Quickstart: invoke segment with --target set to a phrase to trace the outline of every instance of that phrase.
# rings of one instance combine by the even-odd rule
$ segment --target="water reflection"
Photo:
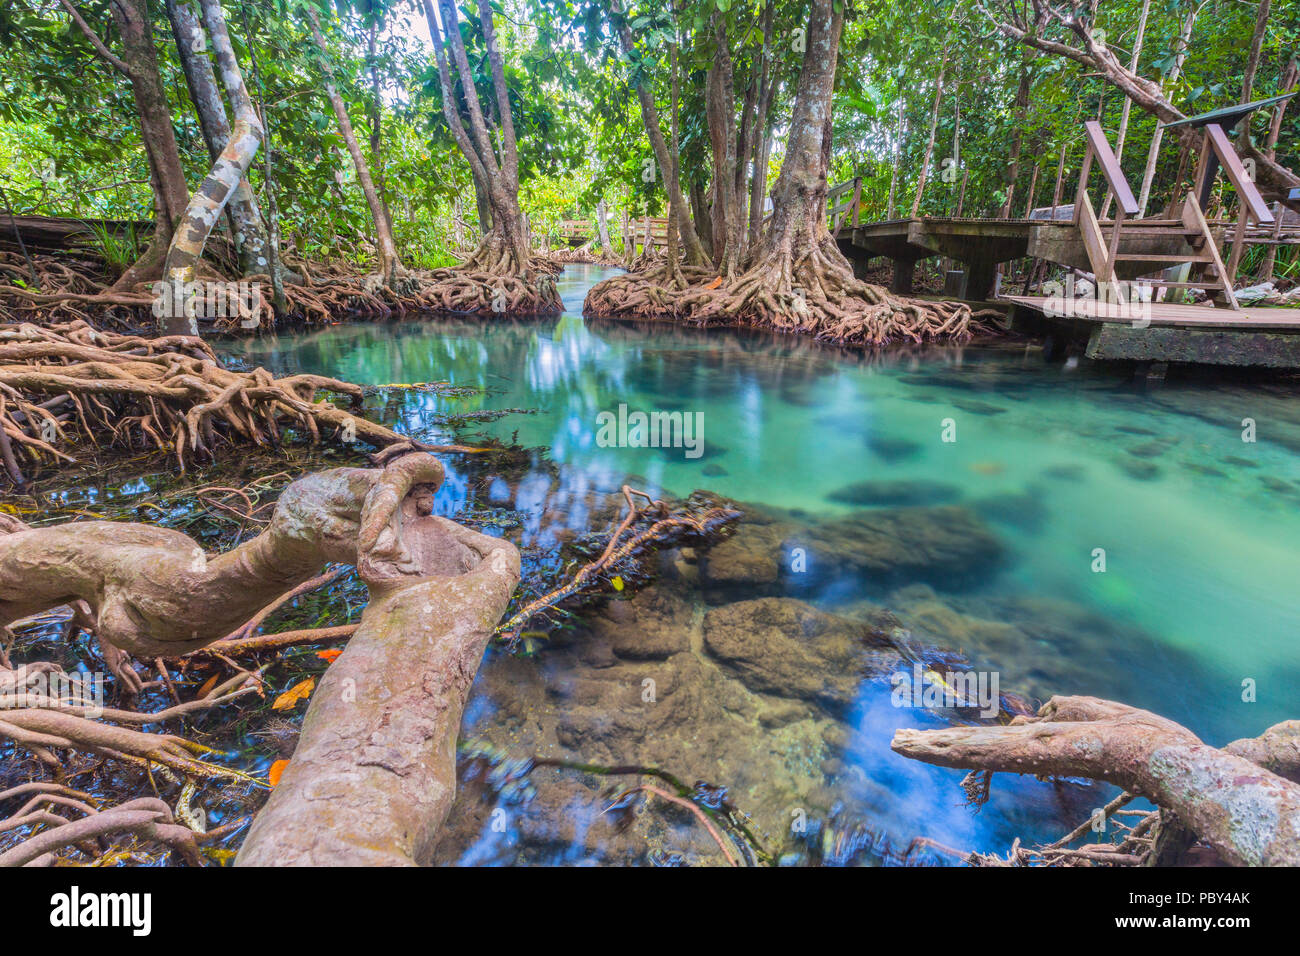
[[[874,620],[887,610],[912,640],[951,649],[1031,698],[1072,692],[1112,696],[1180,719],[1213,744],[1252,734],[1294,714],[1300,613],[1293,583],[1300,574],[1300,422],[1292,386],[1201,379],[1149,391],[1112,372],[1058,367],[1002,350],[929,348],[867,356],[777,336],[584,321],[578,313],[585,290],[606,271],[575,266],[560,281],[567,312],[557,320],[492,323],[453,319],[347,326],[232,345],[244,358],[284,372],[306,370],[373,385],[440,381],[482,390],[464,398],[414,391],[382,391],[367,400],[372,411],[427,441],[480,434],[535,449],[518,473],[473,475],[453,465],[437,506],[442,514],[492,507],[516,512],[526,559],[554,563],[564,542],[613,520],[611,493],[624,482],[681,497],[701,487],[762,507],[768,532],[753,531],[724,575],[719,562],[682,558],[679,578],[628,604],[624,617],[555,641],[532,660],[490,653],[465,720],[465,735],[518,753],[668,764],[728,788],[781,852],[806,852],[790,815],[800,808],[815,827],[865,828],[865,862],[881,862],[918,834],[964,850],[1003,851],[1011,839],[1055,838],[1105,797],[1092,789],[999,778],[981,815],[960,806],[959,773],[916,765],[888,751],[893,729],[938,718],[893,707],[881,675],[862,672],[858,690],[842,712],[828,712],[822,700],[762,682],[763,664],[724,659],[707,641],[708,623],[746,600],[799,598],[847,620]],[[537,797],[515,805],[471,781],[460,796],[442,859],[466,862],[645,862],[647,851],[711,853],[689,816],[602,814],[613,780],[548,768],[536,772]],[[596,417],[621,405],[638,410],[704,414],[705,455],[689,460],[680,448],[599,447]],[[815,537],[845,572],[820,585],[791,573],[786,538]],[[646,677],[657,681],[676,717],[640,706],[635,691]],[[620,644],[629,628],[663,652]],[[479,422],[471,414],[502,409],[534,410]],[[1261,440],[1243,443],[1240,422],[1255,419]],[[783,646],[769,667],[788,667],[796,649]],[[1243,701],[1243,681],[1254,681],[1256,701]],[[838,667],[831,651],[808,666]]]

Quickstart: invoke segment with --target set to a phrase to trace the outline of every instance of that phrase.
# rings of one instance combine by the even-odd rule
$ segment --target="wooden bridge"
[[[1300,368],[1300,309],[1241,307],[1232,288],[1246,245],[1300,243],[1300,218],[1276,219],[1230,144],[1225,130],[1269,100],[1220,110],[1169,125],[1192,125],[1202,130],[1202,148],[1190,191],[1157,216],[1138,218],[1139,207],[1099,123],[1085,124],[1086,149],[1074,201],[1070,205],[1033,210],[1027,219],[971,219],[928,217],[862,223],[859,180],[832,189],[828,223],[841,248],[861,272],[871,258],[884,257],[893,261],[893,291],[911,293],[916,262],[938,255],[964,264],[961,280],[944,293],[975,300],[996,298],[997,265],[1019,259],[1038,259],[1093,275],[1097,294],[1064,302],[1059,297],[1002,295],[1015,313],[1024,311],[1090,326],[1089,357],[1158,361],[1207,361]],[[1205,214],[1220,168],[1237,193],[1237,218],[1208,221]],[[1099,220],[1087,189],[1094,164],[1116,209],[1114,218]],[[1180,304],[1181,289],[1208,291],[1211,307]],[[1232,348],[1225,348],[1224,336],[1232,333]]]
[[[998,264],[1031,257],[1093,274],[1099,284],[1146,277],[1142,284],[1172,289],[1202,288],[1213,293],[1216,303],[1237,310],[1231,282],[1246,242],[1286,242],[1300,239],[1300,222],[1287,231],[1274,230],[1274,216],[1248,176],[1220,125],[1206,124],[1206,144],[1196,182],[1183,201],[1158,216],[1137,219],[1138,205],[1099,124],[1091,120],[1085,127],[1087,147],[1073,204],[1034,210],[1026,219],[911,218],[861,224],[857,205],[837,214],[833,205],[831,225],[845,254],[859,262],[882,255],[894,262],[893,291],[912,293],[914,267],[921,258],[944,256],[965,265],[963,287],[953,290],[958,297],[979,300],[991,298]],[[1220,163],[1238,194],[1240,210],[1236,221],[1207,221],[1204,213]],[[1094,164],[1101,170],[1107,191],[1115,198],[1116,217],[1099,221],[1088,192],[1088,180]],[[1189,265],[1197,276],[1173,280],[1154,274]],[[1232,227],[1231,252],[1226,263],[1220,250],[1227,227]]]
[[[625,224],[633,241],[644,246],[647,240],[655,248],[667,248],[668,218],[642,217],[638,219],[631,219]],[[592,241],[595,237],[595,231],[590,220],[561,220],[559,227],[559,237],[573,247],[579,247]]]

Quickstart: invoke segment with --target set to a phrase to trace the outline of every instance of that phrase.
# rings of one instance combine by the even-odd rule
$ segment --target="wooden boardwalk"
[[[1243,306],[1237,311],[1201,305],[1176,304],[1163,302],[1137,303],[1128,306],[1093,298],[1077,298],[1063,300],[1070,314],[1060,315],[1062,300],[1038,296],[1010,296],[1002,296],[1001,300],[1045,315],[1096,323],[1133,324],[1135,320],[1155,326],[1189,328],[1204,328],[1259,331],[1268,330],[1300,333],[1300,309],[1288,308]]]

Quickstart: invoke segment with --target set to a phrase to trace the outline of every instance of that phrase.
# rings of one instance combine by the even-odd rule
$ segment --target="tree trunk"
[[[911,218],[917,218],[926,186],[929,168],[932,161],[939,113],[942,98],[944,79],[947,63],[947,47],[945,46],[937,78],[930,120],[928,140],[910,213]]]
[[[211,62],[206,53],[206,38],[198,15],[187,0],[167,0],[167,10],[189,91],[210,156],[215,165],[230,139],[231,130]],[[267,238],[253,192],[246,176],[239,184],[225,209],[238,255],[241,272],[245,276],[268,272],[269,268]]]
[[[807,51],[800,71],[785,158],[773,190],[774,210],[771,227],[763,239],[754,261],[777,265],[779,288],[786,291],[795,288],[794,266],[814,250],[831,251],[849,269],[831,240],[825,224],[825,213],[831,127],[831,106],[843,12],[835,9],[832,0],[813,0],[807,36]]]
[[[1265,145],[1264,152],[1268,158],[1274,159],[1276,147],[1279,138],[1284,115],[1291,101],[1287,100],[1277,104]],[[1279,93],[1289,92],[1295,88],[1300,77],[1300,64],[1297,60],[1297,56],[1293,53],[1290,58],[1281,78],[1279,86]]]
[[[713,151],[713,188],[712,219],[714,256],[720,274],[728,278],[735,275],[739,266],[739,225],[736,213],[736,167],[737,163],[733,64],[729,49],[725,21],[722,14],[715,12],[713,18],[715,49],[712,67],[706,74],[706,106],[707,124]]]
[[[382,14],[379,19],[372,23],[368,31],[367,66],[371,81],[372,103],[370,113],[371,126],[370,135],[371,156],[374,163],[374,179],[378,195],[383,198],[385,187],[383,168],[382,137],[382,103],[381,86],[378,68],[377,39],[379,31],[382,27]],[[381,202],[390,234],[393,228],[391,210],[385,202]]]
[[[1151,0],[1143,0],[1136,36],[1129,65],[1130,72],[1137,74],[1150,7]],[[1116,161],[1122,161],[1131,112],[1132,100],[1125,96],[1122,107],[1121,120],[1115,150]],[[1108,218],[1111,204],[1115,198],[1109,190],[1103,202],[1099,218],[1104,219]]]
[[[886,220],[893,220],[896,201],[904,126],[904,110],[905,100],[900,96],[898,107],[898,114],[893,146],[893,161],[891,165],[891,173],[886,212]]]
[[[597,202],[596,213],[597,231],[603,257],[607,260],[611,260],[616,256],[609,237],[607,217],[608,212],[606,204],[603,198]]]
[[[1250,51],[1242,82],[1242,92],[1239,100],[1241,104],[1250,103],[1252,95],[1255,77],[1257,73],[1261,55],[1262,44],[1266,33],[1271,4],[1271,0],[1259,0],[1256,21],[1251,43]],[[1249,117],[1242,122],[1249,125]]]
[[[500,275],[533,276],[525,222],[518,204],[518,160],[513,119],[505,83],[503,60],[497,46],[490,4],[479,3],[479,18],[488,47],[500,141],[500,156],[494,150],[459,28],[459,19],[454,2],[438,0],[438,19],[431,0],[421,0],[434,44],[442,92],[444,117],[476,180],[476,194],[486,198],[491,221],[477,250],[461,265],[464,270]],[[450,67],[454,63],[460,80],[469,124],[468,130],[461,118]]]
[[[691,221],[681,188],[678,165],[675,157],[671,156],[663,136],[653,93],[643,79],[634,84],[641,110],[643,122],[653,150],[666,184],[671,216],[677,224],[679,236],[683,242],[686,262],[692,265],[706,265],[709,261],[699,235]],[[631,58],[635,50],[634,40],[619,0],[610,0],[610,7],[614,15],[615,27],[625,56]]]
[[[481,233],[484,237],[491,231],[493,223],[491,205],[486,189],[477,176],[472,176],[475,193],[476,211]]]
[[[1017,121],[1011,144],[1008,169],[1004,180],[1007,186],[1007,196],[1001,212],[1001,218],[1010,218],[1016,183],[1018,179],[1023,141],[1023,133],[1030,100],[1030,88],[1029,65],[1026,60],[1021,67],[1021,73],[1016,100]]]
[[[751,258],[761,239],[767,193],[767,180],[772,142],[769,120],[770,105],[775,94],[777,80],[771,69],[771,46],[770,42],[771,24],[770,19],[765,25],[763,66],[760,82],[760,92],[754,129],[753,145],[750,156],[752,170],[749,215],[749,234],[747,248]]]
[[[1163,126],[1157,125],[1152,138],[1138,198],[1139,209],[1138,218],[1143,218],[1146,214],[1164,131]],[[1185,17],[1175,47],[1176,53],[1174,65],[1164,82],[1171,86],[1177,82],[1186,58],[1192,32],[1201,3],[1194,3]],[[1185,142],[1184,149],[1191,145]]]
[[[164,280],[172,289],[172,309],[163,319],[163,329],[172,334],[198,334],[194,301],[186,302],[183,290],[196,279],[196,268],[210,233],[250,168],[263,136],[261,124],[253,108],[233,51],[219,0],[200,0],[204,24],[211,39],[224,86],[233,107],[235,123],[227,142],[201,186],[195,192],[175,232],[165,260]]]
[[[151,31],[152,27],[146,0],[120,0],[110,5],[124,53],[120,58],[112,53],[81,16],[70,0],[58,0],[101,57],[129,81],[149,165],[155,210],[155,229],[150,245],[137,261],[114,284],[111,291],[128,291],[137,284],[159,278],[174,228],[187,208],[189,193],[177,147],[169,104],[162,82]]]
[[[304,5],[310,30],[321,55],[321,66],[326,94],[335,114],[340,133],[344,140],[357,174],[358,180],[370,210],[375,228],[380,271],[386,285],[395,289],[406,271],[399,258],[389,224],[388,212],[374,184],[369,167],[362,153],[343,101],[336,87],[333,70],[328,61],[329,53],[316,11],[310,1]]]

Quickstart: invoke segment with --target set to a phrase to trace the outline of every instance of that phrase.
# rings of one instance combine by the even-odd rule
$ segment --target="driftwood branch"
[[[1008,726],[971,726],[929,730],[899,729],[895,734],[891,749],[905,756],[940,766],[990,772],[1030,773],[1040,776],[1078,776],[1108,782],[1151,801],[1216,850],[1224,861],[1236,865],[1300,865],[1300,786],[1241,755],[1254,749],[1241,740],[1221,750],[1207,745],[1181,725],[1151,713],[1119,703],[1088,697],[1054,697],[1033,717],[1015,717]],[[1293,767],[1295,726],[1277,725],[1253,748],[1277,761],[1279,766]]]

